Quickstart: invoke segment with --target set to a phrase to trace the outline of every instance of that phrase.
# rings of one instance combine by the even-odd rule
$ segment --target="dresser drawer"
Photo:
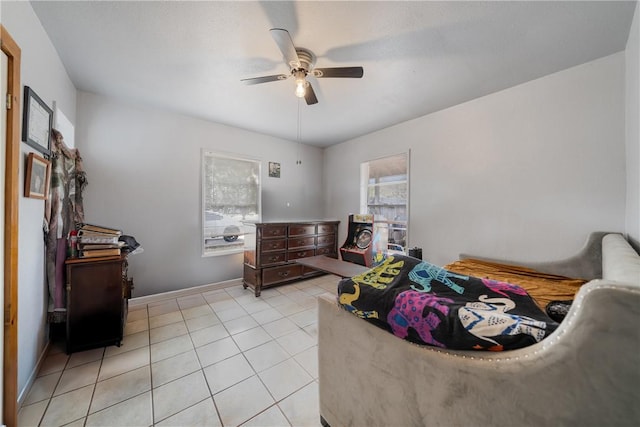
[[[302,258],[310,257],[315,255],[315,250],[313,249],[305,249],[307,250],[303,250],[291,251],[287,252],[287,261],[291,261]]]
[[[329,234],[325,235],[321,235],[317,237],[317,245],[332,245],[335,241],[335,235],[333,234]]]
[[[335,248],[332,246],[321,246],[316,249],[316,255],[323,255],[334,256],[336,255]]]
[[[266,225],[261,227],[262,238],[282,237],[286,237],[287,233],[287,225]]]
[[[291,264],[278,267],[267,268],[263,270],[263,286],[264,286],[297,278],[302,275],[302,266],[297,264]]]
[[[317,233],[320,234],[328,234],[332,233],[335,234],[336,230],[336,225],[330,224],[318,224],[317,229]]]
[[[315,245],[315,237],[300,237],[298,238],[289,238],[288,243],[288,248],[289,250],[308,247],[314,247]]]
[[[316,232],[316,226],[313,224],[290,224],[289,227],[289,236],[295,236],[314,235]]]
[[[266,266],[283,263],[286,261],[286,253],[284,252],[274,252],[276,253],[271,253],[263,254],[261,257],[261,264],[262,266]]]
[[[261,253],[266,253],[275,251],[279,251],[286,250],[286,239],[266,239],[261,242]]]

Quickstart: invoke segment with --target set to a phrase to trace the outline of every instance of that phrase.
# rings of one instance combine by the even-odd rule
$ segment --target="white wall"
[[[44,201],[22,197],[24,181],[25,160],[28,153],[33,151],[30,146],[21,142],[19,221],[18,297],[18,391],[22,395],[31,376],[35,374],[34,370],[48,340],[48,329],[46,318],[48,295],[45,282],[44,267],[44,248],[43,231]],[[21,85],[30,87],[51,107],[55,101],[60,109],[64,111],[71,122],[75,121],[76,99],[76,91],[50,40],[42,27],[29,2],[1,2],[1,11],[2,23],[21,49]]]
[[[640,25],[639,21],[640,7],[637,3],[625,52],[626,76],[626,85],[625,89],[626,99],[626,136],[627,180],[626,231],[630,240],[636,249],[640,251],[640,99]]]
[[[547,260],[570,255],[582,246],[589,232],[596,230],[624,231],[625,221],[624,53],[618,53],[368,135],[328,148],[325,154],[325,178],[326,214],[343,219],[351,212],[357,212],[359,196],[359,162],[411,149],[410,194],[410,245],[423,246],[423,257],[441,265],[456,259],[460,252],[516,260]]]
[[[201,208],[200,165],[202,148],[248,156],[262,161],[263,202],[263,221],[322,218],[322,151],[318,148],[298,145],[292,142],[167,112],[129,105],[110,98],[79,91],[76,134],[76,145],[83,157],[89,183],[84,195],[85,219],[89,222],[122,228],[125,234],[133,235],[143,245],[144,253],[130,257],[130,268],[135,284],[134,297],[238,278],[242,276],[243,261],[242,254],[201,258]],[[268,177],[268,161],[281,162],[281,179]],[[295,164],[299,150],[303,165]]]

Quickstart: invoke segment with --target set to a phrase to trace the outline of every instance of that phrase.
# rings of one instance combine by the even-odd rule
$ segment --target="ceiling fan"
[[[314,68],[316,57],[310,50],[295,46],[287,29],[273,28],[270,32],[277,45],[282,52],[286,63],[290,68],[289,74],[281,74],[252,78],[242,79],[243,82],[250,85],[294,78],[296,83],[295,95],[301,98],[304,97],[308,105],[316,104],[318,100],[310,83],[306,78],[309,75],[319,78],[362,78],[363,74],[363,66],[351,67]]]

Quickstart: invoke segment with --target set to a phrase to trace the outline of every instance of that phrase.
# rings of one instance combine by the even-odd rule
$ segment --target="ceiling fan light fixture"
[[[306,89],[309,84],[306,80],[306,74],[304,70],[294,70],[292,73],[295,79],[296,86],[295,91],[295,95],[300,98],[305,97]]]
[[[300,98],[304,98],[306,91],[306,87],[308,86],[308,82],[303,78],[304,79],[300,79],[296,80],[296,84],[295,95]]]

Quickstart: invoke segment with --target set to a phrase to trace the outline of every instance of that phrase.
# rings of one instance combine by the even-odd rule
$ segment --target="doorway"
[[[1,233],[2,241],[3,285],[4,291],[1,296],[4,312],[4,321],[2,345],[3,354],[2,365],[2,416],[1,423],[11,427],[17,425],[17,376],[18,372],[17,359],[18,342],[17,307],[18,273],[18,226],[19,160],[20,139],[19,134],[20,102],[20,72],[21,50],[3,26],[0,24],[0,44],[2,55],[2,85],[3,89],[2,102],[2,147],[3,162],[1,174],[4,187],[2,232]]]

